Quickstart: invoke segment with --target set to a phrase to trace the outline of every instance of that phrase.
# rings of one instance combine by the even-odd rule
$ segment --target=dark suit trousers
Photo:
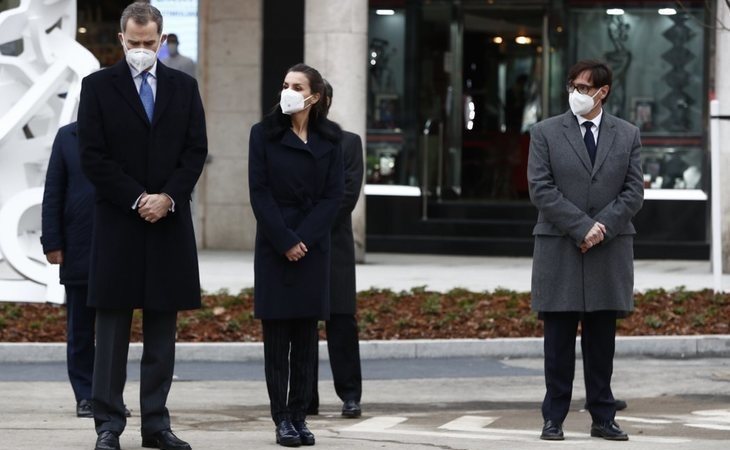
[[[123,397],[123,392],[126,379],[127,359],[133,310],[98,309],[96,323],[96,353],[93,382],[94,414],[97,434],[107,430],[121,434],[126,425],[125,409]],[[143,352],[141,361],[140,384],[140,397],[141,429],[142,435],[149,435],[161,430],[170,429],[170,419],[166,404],[168,394],[171,386],[174,368],[176,323],[177,313],[143,310]]]
[[[567,416],[570,406],[575,368],[575,343],[578,323],[581,322],[581,345],[583,361],[587,408],[594,421],[602,421],[613,420],[615,416],[615,402],[610,386],[613,369],[613,361],[615,346],[616,320],[617,316],[615,311],[600,311],[588,313],[568,312],[543,312],[544,326],[544,342],[546,393],[542,406],[543,419],[562,423]]]
[[[92,381],[95,349],[94,340],[95,318],[95,310],[86,305],[88,289],[88,285],[65,285],[67,312],[67,370],[77,403],[82,400],[90,400],[92,396]]]
[[[318,363],[317,358],[318,333],[316,319],[291,319],[289,320],[262,320],[266,379],[271,409],[272,418],[277,425],[283,420],[304,420],[306,416],[306,409],[311,399],[312,391],[312,385],[316,382],[315,369]]]
[[[358,325],[354,315],[346,314],[333,314],[326,323],[327,341],[330,365],[332,371],[335,390],[338,396],[343,402],[348,400],[361,401],[362,385],[361,364],[359,350]],[[317,409],[319,405],[319,399],[316,375],[314,386],[314,393],[310,404],[312,409]]]

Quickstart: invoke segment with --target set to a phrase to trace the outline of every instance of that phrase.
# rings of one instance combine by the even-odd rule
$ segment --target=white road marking
[[[483,427],[484,427],[492,423],[498,419],[498,417],[494,417],[476,416],[466,415],[458,418],[439,427],[439,429],[442,429],[454,431],[483,431]]]
[[[637,417],[627,416],[616,416],[616,420],[620,422],[622,421],[639,423],[652,424],[669,424],[674,423],[670,420],[662,419],[650,419]]]
[[[407,421],[407,417],[391,416],[380,416],[364,420],[356,424],[340,429],[343,432],[362,432],[392,435],[434,437],[445,437],[463,439],[473,439],[497,441],[535,442],[539,440],[539,430],[484,428],[498,419],[494,417],[476,416],[462,416],[437,428],[450,431],[435,431],[394,428],[398,425]],[[637,435],[631,435],[629,440],[637,442],[673,444],[691,443],[691,439],[681,438],[668,438]],[[566,440],[560,442],[564,445],[576,444],[584,445],[596,442],[596,438],[592,438],[589,433],[565,432]]]

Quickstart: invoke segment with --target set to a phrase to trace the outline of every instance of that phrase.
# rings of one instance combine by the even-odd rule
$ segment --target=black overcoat
[[[90,251],[95,192],[93,186],[82,172],[79,153],[76,121],[60,128],[54,140],[46,176],[42,208],[42,232],[41,241],[44,253],[59,250],[63,251],[63,262],[60,266],[60,282],[65,285],[86,285],[88,281]]]
[[[196,81],[190,76],[157,63],[157,87],[153,119],[150,124],[144,110],[126,61],[122,60],[110,68],[91,74],[83,80],[78,119],[79,137],[83,170],[97,190],[89,285],[89,306],[101,308],[141,308],[164,311],[191,309],[200,307],[200,287],[197,254],[190,209],[191,194],[204,165],[207,152],[207,142],[204,112]],[[175,210],[154,224],[146,222],[132,207],[144,191],[148,193],[167,193],[175,203]]]
[[[269,139],[263,122],[251,128],[249,150],[249,183],[251,203],[257,222],[254,267],[255,276],[254,309],[255,317],[261,319],[282,319],[313,318],[323,320],[329,319],[329,288],[330,232],[343,195],[344,185],[343,158],[339,139],[335,142],[326,139],[310,127],[306,144],[288,128],[280,137]],[[303,242],[308,248],[307,254],[299,261],[289,262],[284,254],[299,242]]]
[[[344,160],[345,185],[344,196],[331,232],[331,245],[330,296],[331,314],[356,314],[356,307],[355,254],[351,214],[357,203],[362,187],[364,172],[362,145],[360,137],[354,133],[343,131],[342,148]]]

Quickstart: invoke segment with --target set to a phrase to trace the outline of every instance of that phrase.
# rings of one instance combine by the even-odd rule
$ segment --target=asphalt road
[[[589,437],[590,417],[581,409],[584,396],[580,368],[576,374],[575,401],[565,425],[566,441],[551,444],[538,439],[541,422],[539,406],[544,390],[540,359],[493,360],[480,358],[364,361],[363,418],[346,420],[339,416],[339,402],[334,394],[327,365],[322,365],[321,414],[307,419],[317,438],[317,448],[338,449],[543,449],[550,445],[581,449],[698,449],[727,450],[730,446],[730,358],[677,360],[663,359],[617,359],[613,392],[630,403],[628,409],[618,414],[617,420],[630,436],[629,442],[617,443]],[[173,385],[169,402],[174,430],[197,449],[256,449],[275,448],[272,422],[268,415],[267,396],[260,363],[181,363],[176,366],[177,381]],[[95,437],[92,420],[74,418],[72,393],[61,364],[2,364],[0,370],[0,450],[46,449],[59,450],[92,449]],[[123,449],[140,449],[137,368],[131,364],[125,400],[134,413],[121,440]]]

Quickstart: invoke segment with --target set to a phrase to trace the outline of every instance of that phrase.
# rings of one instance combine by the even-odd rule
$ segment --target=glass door
[[[527,198],[526,166],[530,127],[543,117],[545,66],[546,7],[539,2],[509,2],[502,6],[493,2],[473,1],[433,1],[423,5],[420,26],[421,36],[419,52],[421,57],[419,110],[424,128],[421,145],[428,169],[423,169],[432,198],[472,200],[510,200]]]

